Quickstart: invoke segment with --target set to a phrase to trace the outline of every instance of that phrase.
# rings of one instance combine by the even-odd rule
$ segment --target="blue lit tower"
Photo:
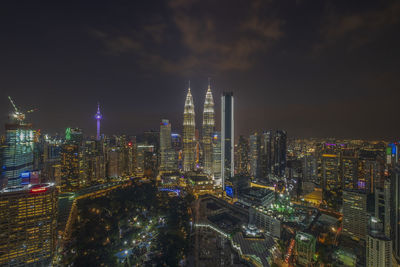
[[[33,169],[33,159],[34,137],[34,133],[32,129],[32,124],[24,122],[27,114],[36,110],[23,111],[16,106],[10,96],[9,99],[14,109],[11,118],[12,122],[5,124],[6,136],[5,145],[3,153],[2,179],[0,185],[0,187],[13,186],[21,185],[22,179],[21,175]]]
[[[99,140],[100,140],[100,122],[102,118],[102,114],[100,112],[100,107],[98,102],[98,107],[96,115],[95,113],[95,118],[97,121],[97,134],[96,139]]]

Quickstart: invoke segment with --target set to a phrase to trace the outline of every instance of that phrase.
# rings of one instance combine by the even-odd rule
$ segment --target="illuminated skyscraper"
[[[250,135],[249,142],[249,157],[250,171],[250,175],[254,178],[258,178],[260,174],[260,157],[259,159],[260,151],[260,138],[259,136],[256,132],[254,135]]]
[[[273,170],[274,168],[274,174],[280,177],[283,177],[285,173],[286,165],[286,159],[287,135],[286,131],[282,130],[278,130],[275,132],[274,141],[274,165]]]
[[[167,168],[168,152],[172,149],[171,142],[171,125],[168,120],[163,119],[160,125],[160,147],[161,161],[160,166],[161,170],[165,170]]]
[[[235,159],[235,165],[236,163],[235,172],[236,174],[245,176],[249,175],[248,169],[249,161],[249,145],[248,141],[244,136],[240,136],[239,139],[237,147],[235,151],[236,158]]]
[[[221,172],[221,165],[222,167],[221,160],[221,136],[219,132],[215,132],[213,136],[212,143],[213,149],[212,153],[213,161],[213,173],[214,183],[217,187],[222,185]]]
[[[175,150],[172,148],[172,144],[171,125],[168,120],[162,120],[160,127],[160,152],[161,156],[160,169],[164,171],[169,171],[176,170],[177,168],[177,159]]]
[[[79,150],[79,146],[75,144],[63,144],[61,152],[61,190],[64,192],[69,192],[78,190],[80,186],[80,165],[81,155]]]
[[[281,130],[274,131],[268,131],[264,132],[260,138],[260,176],[267,181],[268,181],[271,175],[279,177],[283,177],[285,173],[286,165],[286,143],[287,135],[285,131]]]
[[[234,100],[232,91],[223,93],[221,101],[222,105],[221,110],[221,150],[222,148],[221,157],[221,169],[222,185],[224,189],[225,181],[230,178],[234,176]]]
[[[194,170],[195,166],[195,144],[196,146],[195,137],[195,115],[193,99],[189,86],[188,92],[185,103],[184,109],[183,132],[183,169],[185,172]]]
[[[341,160],[341,172],[342,180],[343,186],[342,184],[343,189],[356,189],[358,188],[357,183],[357,170],[358,160],[356,152],[352,149],[342,149]]]
[[[393,253],[398,263],[400,263],[400,166],[397,165],[398,154],[395,152],[396,163],[393,167],[391,178],[391,217],[391,238],[393,242]]]
[[[206,173],[211,174],[212,172],[212,140],[215,126],[214,107],[214,103],[212,94],[210,86],[210,81],[209,79],[208,89],[206,95],[204,106],[203,117],[202,142],[203,148],[204,170]]]
[[[349,190],[343,190],[343,233],[355,240],[366,240],[367,228],[368,219],[367,214],[367,196],[364,191],[360,190]]]
[[[50,266],[55,250],[57,218],[57,190],[53,184],[39,184],[34,186],[29,185],[9,187],[0,191],[0,266]]]
[[[318,174],[321,180],[321,184],[323,196],[323,203],[332,208],[336,210],[340,209],[341,202],[342,188],[342,184],[340,172],[340,150],[336,146],[334,147],[328,144],[323,146],[323,147],[319,153],[318,166]]]
[[[97,121],[97,132],[96,139],[99,140],[100,140],[100,122],[102,118],[102,114],[100,112],[100,107],[98,102],[98,107],[96,115],[95,113],[95,118]]]
[[[21,174],[28,171],[32,171],[33,167],[33,160],[34,136],[31,124],[28,124],[20,122],[15,122],[17,123],[6,124],[5,128],[6,130],[6,140],[3,155],[3,167],[2,171],[4,180],[1,187],[21,185]]]
[[[390,237],[391,230],[390,221],[390,210],[391,188],[391,183],[390,179],[385,179],[383,188],[376,188],[375,193],[375,216],[379,219],[382,224],[383,228],[383,233],[388,237]]]

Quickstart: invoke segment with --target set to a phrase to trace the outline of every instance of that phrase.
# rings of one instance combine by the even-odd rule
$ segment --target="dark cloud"
[[[314,52],[319,53],[323,50],[336,45],[337,43],[346,42],[345,47],[349,50],[355,49],[377,39],[380,33],[386,28],[399,23],[400,21],[400,1],[388,1],[389,4],[379,9],[370,10],[366,10],[362,12],[352,12],[349,14],[337,14],[333,11],[326,17],[320,31],[321,37],[321,41],[314,45]]]
[[[291,136],[394,137],[400,133],[400,124],[396,123],[400,108],[397,102],[400,97],[399,61],[400,57],[400,36],[398,32],[400,16],[400,1],[364,0],[361,5],[358,1],[331,1],[311,0],[289,1],[267,0],[182,0],[160,1],[108,1],[98,0],[95,5],[82,1],[75,3],[60,1],[44,4],[29,2],[8,1],[0,10],[0,46],[1,56],[0,73],[0,125],[4,125],[11,108],[6,95],[11,95],[20,107],[38,107],[39,111],[28,117],[43,132],[63,132],[66,126],[78,126],[91,135],[96,129],[93,117],[99,100],[103,114],[102,130],[107,134],[119,133],[136,134],[151,128],[158,129],[160,119],[167,118],[172,122],[174,131],[179,131],[182,125],[182,114],[187,85],[187,80],[191,80],[198,124],[200,128],[204,97],[207,87],[207,77],[211,76],[217,120],[220,118],[220,94],[227,89],[235,94],[235,125],[237,134],[247,134],[254,130],[286,129]]]
[[[277,42],[284,35],[282,28],[284,21],[272,15],[268,16],[256,14],[258,9],[270,3],[265,1],[256,1],[251,5],[245,5],[245,12],[239,17],[229,13],[229,9],[220,9],[226,14],[208,12],[215,7],[215,1],[185,1],[175,0],[167,3],[171,13],[170,18],[164,18],[164,20],[170,19],[176,32],[176,38],[169,38],[170,32],[166,23],[150,24],[142,25],[142,30],[133,30],[124,33],[106,32],[101,29],[95,29],[95,36],[104,42],[107,49],[114,53],[130,53],[138,56],[144,66],[161,69],[162,71],[178,73],[185,72],[204,71],[213,72],[239,70],[246,70],[254,66],[261,53],[266,53],[273,43]],[[168,49],[160,49],[160,45],[173,49],[180,48],[181,52],[172,58]],[[220,2],[221,7],[227,4]]]

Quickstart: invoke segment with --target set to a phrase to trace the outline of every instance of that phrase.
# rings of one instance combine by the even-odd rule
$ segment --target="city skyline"
[[[191,266],[280,267],[306,266],[389,267],[400,266],[400,127],[398,122],[400,91],[400,34],[400,0],[377,1],[263,0],[217,0],[111,1],[99,0],[95,2],[6,2],[0,7],[0,89],[0,224],[0,264],[10,266]]]
[[[267,2],[257,1],[252,4],[241,2],[234,6],[222,0],[217,3],[209,1],[167,1],[155,6],[148,3],[132,3],[126,6],[97,2],[96,12],[90,12],[92,5],[49,4],[40,8],[38,20],[37,5],[29,4],[21,6],[10,3],[3,6],[2,25],[6,25],[0,46],[3,52],[1,70],[4,75],[0,83],[0,123],[5,124],[10,108],[6,97],[10,94],[21,107],[35,107],[40,110],[28,118],[38,128],[51,132],[62,132],[67,127],[81,127],[89,134],[95,134],[92,118],[96,103],[102,103],[102,128],[106,134],[121,133],[136,134],[149,129],[157,129],[158,121],[167,117],[178,131],[182,123],[181,102],[184,98],[187,81],[191,80],[197,116],[195,120],[200,121],[204,92],[207,87],[207,77],[212,77],[213,95],[218,96],[224,91],[233,91],[237,99],[237,136],[266,129],[286,129],[291,136],[307,137],[394,138],[400,127],[394,123],[399,110],[396,100],[400,92],[397,66],[399,37],[395,32],[399,22],[400,6],[397,1],[352,3],[334,3],[315,1],[299,1],[295,3]],[[219,125],[220,99],[215,97],[216,124]]]

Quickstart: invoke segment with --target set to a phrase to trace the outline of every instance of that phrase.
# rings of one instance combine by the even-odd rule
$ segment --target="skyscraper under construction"
[[[203,116],[202,137],[203,154],[204,162],[204,171],[208,174],[212,174],[212,164],[213,160],[212,149],[212,140],[214,132],[215,124],[214,107],[214,103],[210,85],[210,81],[209,80],[208,88],[204,104]]]
[[[186,173],[188,171],[194,170],[195,164],[195,115],[193,99],[190,89],[190,84],[189,86],[188,93],[186,99],[184,109],[183,132],[183,169]]]

